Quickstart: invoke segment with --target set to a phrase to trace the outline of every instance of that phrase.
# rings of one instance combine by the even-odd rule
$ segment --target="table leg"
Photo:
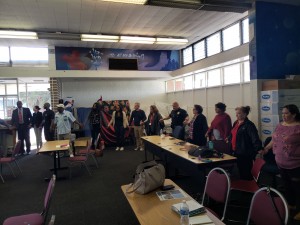
[[[145,154],[145,161],[147,161],[147,147],[145,145],[145,150],[144,148]]]

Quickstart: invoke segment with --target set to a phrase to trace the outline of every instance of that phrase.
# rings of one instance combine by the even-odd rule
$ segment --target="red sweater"
[[[217,114],[211,123],[211,125],[208,131],[208,133],[210,133],[214,130],[212,129],[217,129],[220,133],[220,135],[224,141],[228,136],[229,136],[231,131],[232,125],[230,116],[227,113],[223,112],[225,113]]]

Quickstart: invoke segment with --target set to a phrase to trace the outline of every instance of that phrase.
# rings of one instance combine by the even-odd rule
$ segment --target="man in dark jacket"
[[[17,109],[13,110],[11,122],[15,129],[17,129],[18,134],[18,138],[21,142],[21,148],[20,153],[25,153],[24,144],[24,139],[26,143],[26,150],[27,154],[30,154],[30,149],[31,145],[30,140],[30,130],[32,121],[32,115],[29,109],[29,108],[22,107],[22,102],[18,100],[17,105]]]

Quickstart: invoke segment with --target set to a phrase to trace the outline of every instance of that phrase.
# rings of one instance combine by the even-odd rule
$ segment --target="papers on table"
[[[65,144],[63,145],[56,145],[56,148],[62,148],[66,147],[69,148],[69,144]]]
[[[161,201],[175,199],[183,198],[187,196],[179,189],[174,189],[176,190],[162,191],[156,192],[156,193],[158,197]]]
[[[200,225],[205,224],[214,225],[213,221],[205,214],[201,215],[200,215],[192,217],[189,218],[189,224],[192,225]]]
[[[186,201],[186,202],[189,207],[189,215],[192,216],[200,214],[205,212],[205,207],[200,204],[197,201],[193,200],[188,200],[190,201]],[[173,211],[178,212],[176,213],[180,214],[180,207],[182,203],[181,202],[176,204],[175,204],[171,207]]]

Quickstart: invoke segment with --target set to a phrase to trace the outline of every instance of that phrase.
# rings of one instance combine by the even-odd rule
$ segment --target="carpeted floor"
[[[51,204],[49,215],[54,214],[56,215],[55,225],[138,225],[139,223],[129,205],[119,186],[132,182],[131,181],[137,165],[144,160],[144,152],[136,151],[132,151],[133,147],[128,146],[124,152],[117,152],[112,148],[106,148],[103,158],[98,158],[101,166],[97,169],[93,164],[93,161],[89,161],[92,171],[92,176],[89,176],[84,167],[81,169],[78,167],[73,169],[73,175],[71,180],[67,179],[56,182],[53,198]],[[23,171],[21,175],[17,173],[17,179],[11,176],[6,166],[3,167],[4,184],[0,183],[0,224],[6,218],[11,216],[41,211],[45,192],[48,184],[43,178],[52,176],[49,170],[52,166],[53,161],[51,156],[45,155],[32,155],[21,157],[20,164]],[[175,182],[196,199],[200,199],[203,182],[196,176],[181,177],[174,179]],[[236,208],[229,208],[228,215],[229,218],[246,220],[248,209]],[[232,195],[233,199],[242,199],[245,201],[249,201],[251,197],[246,196]],[[64,171],[60,171],[60,176],[64,176],[68,177],[68,170]],[[66,166],[66,158],[62,158],[62,164]],[[229,224],[238,224],[236,223],[226,222]]]

